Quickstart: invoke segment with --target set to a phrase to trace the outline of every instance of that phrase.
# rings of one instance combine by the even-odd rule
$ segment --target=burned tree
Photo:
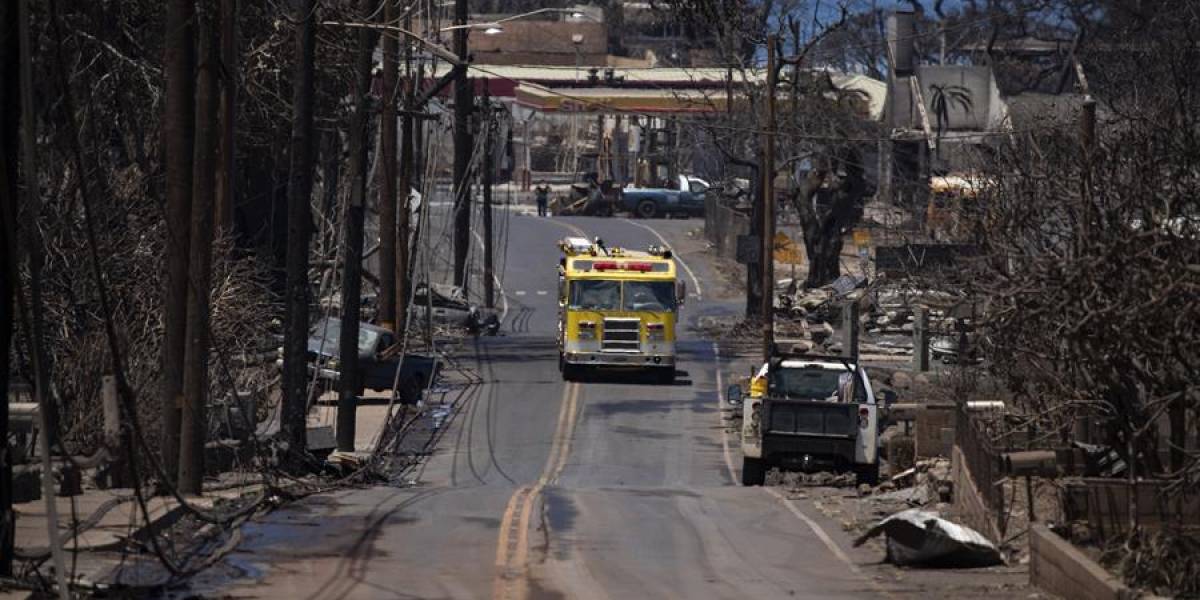
[[[724,158],[755,182],[757,205],[750,222],[758,223],[765,183],[770,180],[798,213],[810,268],[804,285],[814,287],[826,284],[839,277],[842,238],[861,216],[863,203],[872,191],[864,165],[876,127],[871,121],[864,93],[827,71],[818,48],[861,15],[852,15],[844,8],[828,23],[815,19],[808,30],[815,6],[804,2],[758,2],[754,0],[700,0],[680,3],[677,12],[682,19],[716,25],[715,37],[722,62],[730,66],[726,90],[707,99],[718,109],[698,123]],[[777,110],[774,132],[778,146],[774,172],[764,177],[761,172],[762,140],[767,100],[774,96]],[[755,61],[769,35],[777,35],[785,49],[771,78]],[[757,279],[751,276],[750,288],[758,286]]]
[[[1111,5],[1101,24],[1083,23],[1096,33],[1091,47],[1081,49],[1080,95],[1075,97],[1071,119],[1045,122],[1000,141],[980,165],[984,189],[972,213],[962,215],[982,253],[969,275],[969,290],[986,308],[983,327],[994,369],[1038,422],[1038,430],[1053,432],[1060,442],[1078,438],[1091,428],[1090,441],[1111,447],[1125,459],[1130,487],[1145,479],[1169,480],[1175,488],[1195,488],[1200,481],[1200,450],[1191,432],[1200,416],[1200,389],[1194,375],[1200,363],[1195,341],[1200,333],[1200,309],[1193,299],[1200,293],[1200,141],[1200,86],[1189,72],[1200,58],[1200,14],[1183,12],[1157,15],[1125,11],[1120,2]],[[1137,528],[1137,506],[1130,506],[1129,521]]]

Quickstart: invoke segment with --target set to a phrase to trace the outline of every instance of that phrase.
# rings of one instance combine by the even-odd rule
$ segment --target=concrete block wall
[[[940,457],[940,458],[950,458],[953,445],[955,425],[955,413],[956,407],[952,405],[925,405],[916,411],[914,428],[915,446],[915,452],[917,459]]]

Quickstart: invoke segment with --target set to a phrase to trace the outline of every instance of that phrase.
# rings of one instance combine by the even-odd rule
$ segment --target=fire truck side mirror
[[[687,295],[686,282],[681,280],[676,282],[676,291],[677,303],[681,306],[685,304]]]

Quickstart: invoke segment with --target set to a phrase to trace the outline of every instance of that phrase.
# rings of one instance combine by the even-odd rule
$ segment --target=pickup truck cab
[[[399,402],[410,403],[419,401],[421,391],[428,387],[431,378],[436,377],[439,364],[436,358],[407,352],[404,356],[389,351],[396,343],[396,334],[390,330],[366,323],[359,322],[358,348],[359,366],[362,374],[360,391],[367,389],[382,392],[392,390],[394,383],[398,383]],[[337,382],[341,377],[339,347],[342,321],[338,318],[323,318],[317,322],[311,330],[307,344],[308,348],[309,372],[317,374],[317,378],[327,383]]]
[[[710,186],[708,182],[698,178],[679,174],[674,188],[638,188],[631,186],[624,188],[621,195],[621,207],[639,218],[650,218],[675,215],[692,216],[704,215],[705,194]]]
[[[751,379],[749,397],[744,397],[740,386],[731,386],[727,392],[727,403],[742,405],[743,486],[762,485],[769,468],[787,468],[810,472],[816,471],[855,472],[860,483],[876,484],[879,474],[878,442],[883,422],[885,403],[877,398],[866,372],[849,358],[800,355],[775,355]]]

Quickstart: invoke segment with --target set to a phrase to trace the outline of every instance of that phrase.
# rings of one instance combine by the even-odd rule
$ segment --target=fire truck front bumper
[[[589,366],[620,367],[640,368],[649,367],[673,367],[675,363],[675,355],[601,352],[566,352],[565,357],[566,362],[574,365]]]

